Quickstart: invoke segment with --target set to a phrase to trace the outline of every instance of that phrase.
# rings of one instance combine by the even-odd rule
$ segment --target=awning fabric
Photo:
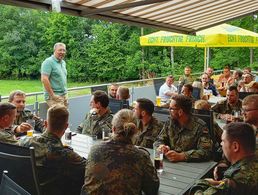
[[[198,31],[224,23],[231,20],[256,13],[258,10],[258,0],[64,0],[60,0],[61,12],[68,14],[79,16],[105,20],[113,22],[116,22],[143,27],[147,27],[174,32],[177,32],[185,34],[193,34]],[[0,0],[0,3],[39,9],[51,10],[52,0]]]
[[[196,32],[196,36],[188,35],[181,34],[163,31],[156,32],[151,34],[140,37],[140,44],[143,46],[175,46],[198,47],[258,47],[258,34],[238,27],[227,24],[223,24]]]

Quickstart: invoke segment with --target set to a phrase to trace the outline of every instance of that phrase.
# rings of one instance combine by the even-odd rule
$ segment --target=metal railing
[[[131,91],[130,96],[131,94],[131,99],[133,100],[135,86],[132,85],[138,83],[149,83],[147,82],[152,81],[155,79],[159,79],[164,78],[164,79],[167,77],[156,77],[158,78],[154,78],[137,80],[130,81],[116,82],[119,85],[130,85]],[[34,108],[33,112],[38,113],[39,109],[39,104],[38,97],[43,95],[44,93],[43,91],[41,92],[26,93],[26,97],[35,97]],[[104,83],[106,84],[101,84],[95,85],[85,86],[68,88],[68,93],[73,91],[77,91],[81,90],[90,89],[93,87],[105,86],[109,86],[112,84],[110,83]],[[8,100],[9,96],[1,96],[0,94],[0,102],[4,100]],[[199,72],[197,73],[192,73],[192,76],[196,76],[195,77],[199,76],[204,72]],[[213,72],[216,74],[223,72],[221,71],[223,70],[218,70]],[[179,77],[181,75],[175,75],[175,77]],[[257,73],[256,71],[255,73]]]

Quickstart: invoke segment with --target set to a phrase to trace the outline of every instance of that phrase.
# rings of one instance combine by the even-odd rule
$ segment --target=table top
[[[195,181],[201,178],[210,170],[216,165],[216,162],[210,161],[211,162],[190,163],[184,162],[174,163],[170,162],[165,159],[163,163],[164,168],[164,172],[161,174],[159,174],[160,182],[159,194],[183,194],[187,192]],[[71,145],[75,152],[86,158],[87,158],[91,146],[100,142],[102,142],[98,140],[94,141],[90,136],[79,134],[72,137],[72,145]],[[151,155],[152,160],[153,149],[148,149]]]
[[[213,96],[213,95],[209,98],[208,102],[211,104],[216,104],[218,102],[226,99],[226,97],[217,96]]]
[[[215,120],[221,129],[223,129],[223,127],[227,124],[226,121],[225,121],[221,119],[215,119]]]

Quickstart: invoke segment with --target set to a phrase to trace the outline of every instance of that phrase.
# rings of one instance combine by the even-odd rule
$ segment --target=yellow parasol
[[[207,51],[209,47],[258,47],[258,34],[238,27],[227,24],[222,24],[220,25],[196,32],[196,36],[180,34],[171,32],[161,31],[140,37],[140,42],[141,46],[175,46],[196,47],[201,47],[205,48],[205,64],[207,67]]]
[[[196,36],[180,34],[171,32],[161,31],[140,37],[140,44],[143,46],[171,46],[204,47],[258,47],[258,34],[238,27],[226,24],[220,25],[196,32]]]

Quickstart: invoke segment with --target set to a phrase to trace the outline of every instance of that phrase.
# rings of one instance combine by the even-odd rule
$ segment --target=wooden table
[[[223,127],[227,124],[226,121],[225,121],[221,119],[215,119],[215,120],[221,129],[223,129]]]
[[[216,162],[212,162],[190,163],[183,162],[177,163],[172,163],[164,159],[164,172],[161,174],[159,174],[160,182],[159,194],[183,194],[187,192],[196,180],[201,178],[210,170],[216,165]],[[91,146],[95,144],[100,142],[99,140],[93,141],[91,137],[84,135],[78,134],[72,137],[72,146],[75,152],[86,158],[87,158]],[[152,159],[152,149],[148,149],[151,154]]]

